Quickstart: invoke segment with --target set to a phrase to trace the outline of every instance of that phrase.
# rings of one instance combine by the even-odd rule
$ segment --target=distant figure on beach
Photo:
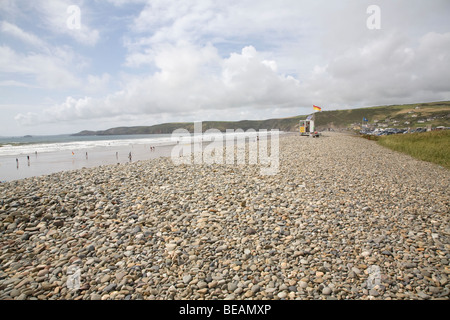
[[[116,152],[116,160],[118,160],[118,152]]]
[[[19,161],[17,157],[16,160],[17,170],[19,167]]]
[[[74,152],[72,150],[72,154],[74,157]]]
[[[27,163],[29,167],[30,165],[30,158],[28,154],[27,156]]]
[[[88,152],[86,152],[86,161],[88,158]]]
[[[37,151],[35,151],[35,155],[37,159]]]
[[[132,154],[130,151],[129,156],[129,161],[132,162]]]

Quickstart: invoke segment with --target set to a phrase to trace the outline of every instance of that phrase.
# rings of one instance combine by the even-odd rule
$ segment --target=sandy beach
[[[6,156],[0,156],[0,181],[10,181],[55,173],[63,171],[67,171],[85,168],[92,168],[104,165],[109,165],[130,162],[129,157],[130,151],[132,155],[132,162],[152,159],[160,157],[168,157],[172,149],[172,145],[155,146],[155,150],[150,150],[150,145],[137,143],[127,146],[99,147],[79,150],[75,150],[73,155],[71,150],[31,153],[29,155]],[[31,159],[28,161],[27,156]]]
[[[303,299],[399,300],[408,299],[448,299],[450,295],[449,268],[450,249],[449,204],[450,171],[437,165],[417,160],[379,146],[375,142],[344,134],[326,132],[318,139],[289,135],[280,137],[279,172],[274,175],[260,175],[260,165],[208,164],[176,165],[168,158],[159,155],[170,155],[170,148],[158,150],[149,159],[148,150],[135,151],[132,164],[127,162],[128,150],[120,150],[120,164],[116,164],[115,153],[111,154],[111,161],[98,166],[102,150],[90,153],[87,161],[82,154],[76,156],[72,170],[0,184],[0,299],[80,299],[84,300],[135,299]],[[72,161],[31,155],[32,168],[42,162]],[[16,169],[15,160],[7,165],[16,174],[27,166],[25,161]]]

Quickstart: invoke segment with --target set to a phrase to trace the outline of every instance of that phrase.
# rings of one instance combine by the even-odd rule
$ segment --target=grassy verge
[[[435,131],[419,133],[405,134],[400,134],[380,137],[378,141],[379,144],[393,150],[408,154],[418,159],[435,163],[447,168],[450,169],[450,130],[443,130],[441,131]]]
[[[370,140],[378,141],[379,140],[379,136],[372,135],[362,134],[364,135],[359,135],[360,137]]]

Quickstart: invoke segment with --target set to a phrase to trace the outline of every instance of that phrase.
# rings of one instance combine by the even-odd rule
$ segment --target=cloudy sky
[[[218,1],[210,0],[95,0],[0,0],[0,136],[74,133],[85,129],[97,130],[120,126],[148,125],[177,121],[234,120],[285,117],[311,113],[313,103],[329,110],[390,104],[450,100],[450,0],[347,1],[255,0]],[[377,5],[380,10],[379,21],[375,11],[369,10],[371,5]]]

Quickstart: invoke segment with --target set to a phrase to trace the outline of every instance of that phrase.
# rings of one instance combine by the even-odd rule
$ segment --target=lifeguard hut
[[[318,137],[319,135],[317,131],[315,131],[314,121],[312,116],[308,116],[305,120],[300,120],[299,123],[299,131],[301,136],[305,136]]]

